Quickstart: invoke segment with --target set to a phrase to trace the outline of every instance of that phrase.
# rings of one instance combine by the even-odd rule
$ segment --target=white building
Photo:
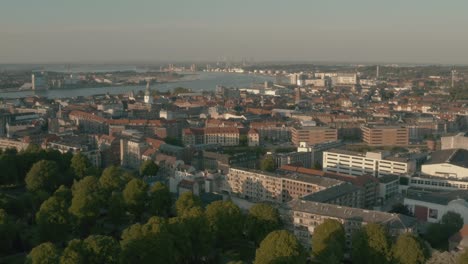
[[[468,150],[468,133],[459,133],[459,134],[452,136],[441,137],[441,149],[444,150],[449,149],[460,148]]]
[[[422,173],[443,178],[459,180],[464,179],[468,179],[468,150],[462,149],[447,149],[433,152],[430,157],[428,162],[422,165]]]
[[[323,152],[323,171],[339,173],[355,176],[359,176],[369,174],[378,177],[390,175],[407,175],[411,174],[415,171],[416,167],[415,161],[402,158],[389,156],[389,154],[384,152],[368,152],[364,154],[356,152],[338,149],[333,149]]]
[[[404,200],[404,204],[417,219],[433,223],[439,222],[442,219],[443,215],[450,211],[455,212],[460,214],[464,220],[464,224],[468,224],[468,191],[460,190],[460,191],[429,193],[416,192],[412,193],[408,193]]]

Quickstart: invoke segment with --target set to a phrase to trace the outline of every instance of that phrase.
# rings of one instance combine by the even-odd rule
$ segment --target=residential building
[[[366,125],[361,126],[362,135],[362,139],[367,145],[372,146],[405,146],[409,145],[409,133],[408,128],[400,126],[382,126]]]
[[[250,129],[247,135],[248,141],[248,146],[251,147],[259,146],[260,144],[260,135],[256,129]]]
[[[293,173],[276,174],[253,170],[236,168],[230,168],[229,172],[226,178],[225,189],[228,193],[236,194],[242,198],[260,202],[270,202],[279,204],[290,200],[296,198],[325,189],[338,184],[342,184],[342,181],[320,177],[308,175]]]
[[[184,129],[182,137],[184,144],[188,145],[205,144],[218,144],[221,146],[235,146],[239,145],[240,132],[238,128],[232,127],[208,127],[204,128],[192,128]]]
[[[395,175],[386,175],[379,178],[378,177],[379,183],[379,197],[383,199],[384,200],[386,200],[398,194],[399,192],[399,187],[400,183],[399,180],[399,176]]]
[[[362,196],[363,208],[373,208],[374,205],[376,205],[379,194],[379,181],[374,177],[369,175],[355,176],[329,172],[301,167],[288,165],[280,167],[279,171],[294,172],[303,174],[329,178],[346,182],[363,189]]]
[[[356,208],[364,208],[364,189],[360,187],[354,185],[350,183],[344,183],[342,184],[336,185],[302,197],[301,200],[330,204],[332,204]]]
[[[122,134],[123,137],[120,140],[120,156],[121,166],[129,168],[138,170],[142,162],[142,155],[149,147],[148,143],[144,139],[141,132],[134,130],[125,130]]]
[[[305,142],[310,145],[321,143],[336,141],[338,140],[338,136],[337,129],[333,128],[325,127],[319,127],[309,126],[311,127],[292,128],[292,141],[294,145],[299,146],[301,142]]]
[[[342,223],[345,229],[346,247],[351,248],[352,235],[363,226],[370,223],[376,223],[384,225],[387,229],[392,237],[397,237],[399,234],[409,232],[416,232],[417,228],[417,221],[415,218],[403,215],[342,206],[340,205],[330,204],[308,201],[301,199],[294,199],[286,205],[292,217],[291,229],[303,245],[309,246],[316,227],[323,223],[327,219],[331,219],[336,220]]]
[[[264,140],[277,141],[289,141],[291,138],[291,129],[286,123],[278,122],[251,122],[250,127],[252,129],[254,129],[259,133],[260,141]]]

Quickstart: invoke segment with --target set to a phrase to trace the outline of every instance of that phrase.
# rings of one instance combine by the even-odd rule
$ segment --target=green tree
[[[443,215],[441,220],[441,224],[447,226],[449,233],[450,231],[450,236],[457,232],[463,227],[464,223],[464,221],[460,214],[452,211],[448,211],[447,213]]]
[[[71,230],[70,215],[68,211],[71,201],[71,192],[66,187],[62,186],[49,198],[43,202],[39,210],[36,214],[36,221],[39,241],[43,242],[46,241],[57,242],[66,241]]]
[[[60,264],[87,264],[87,262],[86,251],[82,240],[78,239],[74,239],[69,241],[67,246],[64,250],[60,258]]]
[[[430,224],[426,233],[427,234],[426,240],[430,243],[432,247],[443,250],[448,250],[448,240],[450,237],[461,229],[464,223],[463,219],[460,214],[450,211],[443,215],[440,223],[434,223]]]
[[[270,172],[274,172],[276,168],[275,163],[275,162],[272,156],[269,156],[267,157],[261,161],[260,168],[263,171]]]
[[[28,255],[26,259],[26,263],[31,264],[58,264],[59,262],[59,253],[56,247],[52,243],[48,242],[46,242],[34,247]]]
[[[413,235],[408,233],[400,234],[393,248],[393,254],[394,262],[400,264],[423,264],[428,258],[428,252],[423,242]]]
[[[381,225],[373,223],[369,223],[360,230],[356,232],[353,236],[352,243],[352,258],[354,263],[378,263],[382,264],[391,263],[391,243],[387,231]]]
[[[149,210],[152,215],[166,216],[169,214],[172,207],[172,201],[171,194],[168,188],[160,182],[156,182],[150,189],[149,200]]]
[[[107,217],[106,222],[111,223],[118,227],[120,227],[121,224],[125,223],[126,217],[126,207],[125,202],[123,196],[121,192],[113,192],[110,196],[109,201],[107,207]]]
[[[140,176],[155,176],[157,173],[159,169],[159,167],[151,160],[146,160],[145,163],[144,161],[140,167]]]
[[[213,243],[213,238],[205,215],[201,207],[192,207],[182,212],[184,213],[180,216],[170,219],[170,232],[174,238],[175,252],[176,263],[200,263],[203,259],[207,259],[212,251]]]
[[[344,256],[345,244],[345,232],[342,224],[336,220],[326,219],[323,223],[319,225],[314,229],[314,233],[312,237],[312,254],[322,263],[341,263]]]
[[[139,219],[139,218],[145,209],[145,203],[147,199],[148,186],[143,180],[135,178],[128,182],[123,191],[123,197],[129,211]]]
[[[154,263],[156,259],[159,263],[174,263],[174,249],[173,240],[168,230],[168,225],[164,218],[152,217],[143,225],[138,223],[129,227],[122,232],[122,238],[121,242],[122,252],[122,263]]]
[[[99,183],[103,191],[107,193],[111,193],[113,191],[122,191],[127,183],[134,177],[129,174],[124,172],[123,171],[123,170],[118,167],[114,166],[110,166],[103,171],[100,178],[99,179]]]
[[[240,208],[231,201],[215,201],[208,205],[205,212],[211,231],[215,238],[218,244],[222,246],[226,244],[226,242],[234,241],[240,239],[242,235],[242,233],[244,218]]]
[[[293,264],[298,263],[306,263],[307,257],[304,250],[299,242],[295,236],[287,231],[283,230],[278,230],[272,232],[266,236],[264,240],[261,242],[260,247],[256,250],[256,254],[254,263],[257,264],[284,263],[289,263]]]
[[[448,246],[448,240],[451,235],[451,232],[449,227],[445,225],[438,223],[431,223],[428,227],[426,232],[427,236],[425,237],[426,239],[430,244],[433,248],[444,250],[447,250]]]
[[[81,230],[82,234],[88,234],[90,229],[94,224],[98,217],[100,212],[100,210],[103,206],[104,199],[101,194],[97,178],[93,176],[87,176],[79,181],[75,183],[72,187],[73,199],[72,197],[71,205],[69,211],[76,219]]]
[[[60,259],[61,264],[73,264],[77,263],[82,264],[89,264],[112,263],[116,264],[121,262],[120,259],[121,251],[119,243],[111,237],[100,235],[92,235],[83,240],[75,239],[71,240],[68,244],[63,253]]]
[[[463,251],[458,257],[457,260],[457,264],[468,264],[468,250]]]
[[[7,213],[4,209],[0,208],[0,255],[5,255],[11,253],[13,249],[13,245],[14,239],[16,236],[16,229],[13,220]]]
[[[280,229],[282,225],[278,210],[270,205],[262,203],[258,203],[251,207],[247,216],[246,224],[246,228],[248,237],[258,245],[269,233],[275,230]]]
[[[13,184],[18,183],[23,178],[19,179],[18,171],[16,165],[16,159],[14,156],[2,154],[1,156],[0,154],[0,171],[3,173],[0,173],[0,185]]]
[[[59,172],[58,167],[56,162],[52,161],[45,160],[41,160],[33,165],[27,175],[25,180],[26,184],[26,188],[30,191],[35,192],[41,190],[46,191],[50,193],[54,191],[57,187],[59,183]]]
[[[116,263],[114,264],[120,263],[120,251],[121,251],[119,243],[114,239],[112,237],[100,235],[93,235],[86,238],[83,242],[87,257],[87,263],[92,264],[98,264],[102,263],[111,264]]]
[[[76,153],[78,154],[73,155],[70,166],[78,179],[82,179],[83,178],[89,174],[91,168],[91,164],[88,159],[87,157],[80,153]]]
[[[178,216],[182,216],[184,213],[193,208],[197,207],[201,208],[202,204],[202,203],[199,197],[190,192],[185,192],[180,195],[176,202],[176,211]]]

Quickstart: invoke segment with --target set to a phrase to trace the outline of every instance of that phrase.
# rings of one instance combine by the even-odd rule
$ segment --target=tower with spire
[[[148,78],[147,82],[144,98],[144,102],[147,104],[153,104],[153,98],[151,94],[150,85],[150,81]]]

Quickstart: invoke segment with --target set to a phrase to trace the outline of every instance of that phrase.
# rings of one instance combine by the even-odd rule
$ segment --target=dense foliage
[[[23,152],[18,153],[8,150],[0,154],[0,165],[14,176],[1,174],[2,184],[0,195],[0,261],[16,257],[22,259],[16,262],[39,263],[155,263],[199,263],[227,261],[241,261],[250,262],[254,260],[256,247],[269,232],[282,228],[278,211],[269,205],[261,204],[254,206],[247,214],[231,201],[216,201],[205,207],[199,197],[189,192],[184,193],[176,200],[163,183],[158,182],[150,186],[144,179],[115,166],[108,167],[101,172],[92,166],[85,156],[78,154],[74,156],[53,151],[45,151],[38,148],[31,148]],[[158,168],[147,161],[142,168],[140,176],[153,175]]]

